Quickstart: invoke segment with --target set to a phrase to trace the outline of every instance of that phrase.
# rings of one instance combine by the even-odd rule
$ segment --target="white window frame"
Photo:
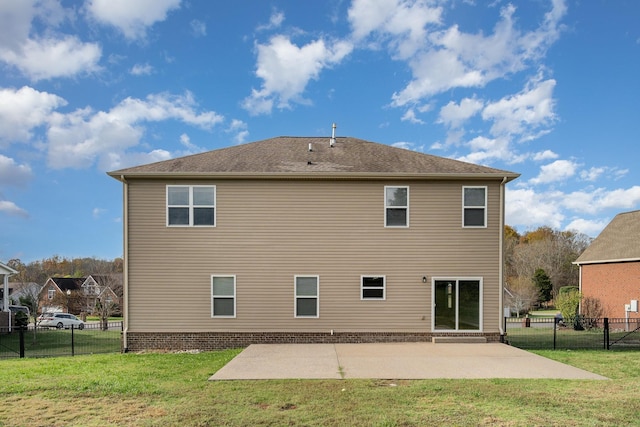
[[[294,318],[319,318],[319,302],[320,298],[319,294],[320,282],[319,275],[302,274],[300,275],[294,275]],[[315,297],[308,296],[298,296],[297,291],[297,284],[298,278],[316,278],[316,293]],[[315,298],[316,302],[316,315],[299,315],[297,311],[297,305],[298,299],[311,299]]]
[[[386,300],[386,275],[362,275],[360,281],[360,294],[361,300],[368,301],[382,301]],[[364,297],[364,289],[381,289],[378,287],[368,287],[364,285],[364,278],[382,278],[383,283],[382,290],[382,298],[376,297]]]
[[[488,212],[488,186],[462,186],[462,228],[487,228]],[[465,209],[477,209],[481,208],[480,206],[465,206],[465,189],[484,189],[484,207],[483,205],[484,213],[484,225],[465,225]]]
[[[48,288],[48,293],[47,293],[49,301],[50,300],[52,300],[55,296],[56,291],[55,290],[50,288],[49,290]]]
[[[217,190],[216,185],[182,185],[178,184],[174,185],[166,185],[166,227],[203,227],[208,228],[216,227],[217,223]],[[189,201],[188,205],[169,205],[169,188],[189,188]],[[194,205],[194,195],[193,197],[194,188],[209,188],[213,189],[213,205]],[[212,208],[214,212],[213,219],[213,224],[194,225],[194,208]],[[189,208],[189,224],[169,224],[170,217],[170,213],[169,215],[170,208]]]
[[[410,190],[409,186],[395,185],[391,185],[387,186],[384,186],[384,224],[385,228],[409,228],[410,220],[410,208],[409,210],[410,202]],[[387,189],[397,189],[402,188],[406,189],[407,193],[407,201],[406,206],[393,206],[387,205]],[[387,225],[387,209],[406,209],[406,225]]]
[[[479,276],[470,277],[446,276],[440,277],[432,277],[431,284],[431,299],[432,303],[431,318],[431,330],[434,332],[449,332],[474,333],[483,332],[484,318],[484,309],[483,305],[484,295],[483,277]],[[438,281],[455,281],[456,285],[456,305],[455,309],[456,327],[455,329],[435,329],[435,322],[436,308],[435,303],[436,299],[435,290],[435,283]],[[459,329],[459,287],[459,283],[462,281],[479,281],[479,329],[475,330],[467,329]]]
[[[211,318],[236,318],[237,312],[237,301],[236,294],[237,284],[236,275],[226,274],[212,274],[210,283],[211,287]],[[214,278],[233,278],[233,295],[214,295],[213,284]],[[214,300],[217,298],[233,298],[233,315],[216,315],[214,311]]]

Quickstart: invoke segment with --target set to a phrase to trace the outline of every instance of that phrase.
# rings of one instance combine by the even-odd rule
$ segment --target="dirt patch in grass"
[[[147,421],[165,417],[167,410],[144,403],[139,400],[99,398],[75,398],[70,401],[64,401],[46,396],[37,395],[11,396],[5,399],[0,410],[0,414],[4,426],[22,426],[26,427],[37,426],[57,427],[78,426],[135,426]]]

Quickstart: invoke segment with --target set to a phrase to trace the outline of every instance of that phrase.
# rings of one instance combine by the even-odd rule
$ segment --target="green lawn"
[[[72,354],[72,341],[71,330],[39,329],[35,333],[31,330],[25,332],[25,357],[35,357],[63,356]],[[120,352],[121,346],[121,328],[115,328],[105,331],[95,329],[73,330],[73,351],[75,355]],[[0,334],[0,360],[9,357],[16,357],[19,352],[19,333],[15,330],[12,334]]]
[[[116,354],[42,359],[0,360],[0,426],[248,426],[312,425],[333,426],[357,425],[388,426],[460,425],[549,426],[640,425],[640,351],[540,351],[536,353],[609,377],[610,381],[534,380],[301,380],[208,382],[208,377],[235,356],[239,350],[193,354]]]

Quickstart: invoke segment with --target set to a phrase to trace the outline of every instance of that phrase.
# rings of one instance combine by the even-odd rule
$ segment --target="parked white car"
[[[76,317],[75,315],[66,313],[46,313],[40,316],[40,321],[39,325],[43,327],[55,327],[59,329],[65,328],[66,329],[72,327],[79,329],[84,329],[84,322]]]

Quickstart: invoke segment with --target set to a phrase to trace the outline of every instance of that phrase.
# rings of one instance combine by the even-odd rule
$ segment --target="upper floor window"
[[[479,187],[463,186],[463,227],[487,227],[487,187],[483,186]]]
[[[405,186],[385,186],[385,227],[409,227],[409,187]]]
[[[370,299],[383,300],[385,299],[385,276],[361,276],[361,299],[366,300]]]
[[[167,226],[215,226],[215,222],[216,186],[167,186]]]
[[[50,300],[54,298],[55,294],[55,289],[50,288],[49,290],[48,288],[48,299]]]

